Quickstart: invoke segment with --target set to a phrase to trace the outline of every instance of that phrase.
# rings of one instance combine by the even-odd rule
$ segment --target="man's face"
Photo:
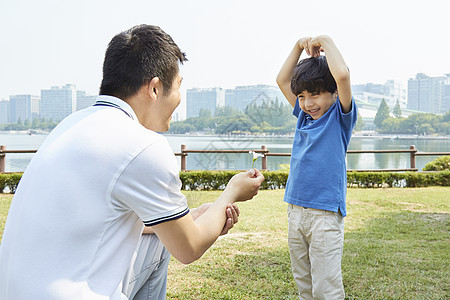
[[[180,103],[181,99],[181,94],[180,89],[182,78],[179,72],[175,77],[171,87],[169,91],[167,91],[161,95],[161,112],[160,127],[159,132],[164,132],[169,130],[173,112]]]
[[[314,120],[316,120],[323,116],[334,103],[335,103],[337,95],[336,93],[324,92],[319,94],[315,93],[311,93],[304,91],[298,95],[299,106],[305,113],[310,115]]]

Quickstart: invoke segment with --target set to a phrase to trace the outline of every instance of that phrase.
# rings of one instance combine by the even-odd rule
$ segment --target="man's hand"
[[[230,229],[234,227],[234,223],[235,225],[238,221],[238,218],[240,214],[240,212],[238,206],[235,204],[233,204],[228,206],[226,211],[227,217],[227,219],[225,225],[220,234],[220,235],[224,235],[227,234]]]
[[[229,204],[226,210],[226,214],[227,218],[224,226],[220,235],[224,235],[227,234],[230,229],[234,227],[234,223],[235,225],[238,221],[238,218],[240,214],[239,207],[235,204]],[[211,203],[205,203],[200,206],[196,208],[191,209],[191,214],[194,220],[195,220],[208,210],[208,208],[213,204]]]
[[[258,192],[259,188],[261,184],[264,180],[264,177],[260,171],[256,169],[249,169],[251,170],[234,175],[230,180],[223,194],[228,194],[234,201],[232,202],[251,200]]]

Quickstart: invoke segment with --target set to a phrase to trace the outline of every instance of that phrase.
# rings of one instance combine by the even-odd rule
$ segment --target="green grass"
[[[7,216],[13,195],[7,194],[0,194],[0,240],[1,240],[3,233]]]
[[[346,228],[343,263],[343,275],[347,299],[450,299],[449,275],[450,247],[450,187],[431,187],[429,188],[349,189],[347,198],[348,215],[345,219]],[[228,235],[221,237],[204,255],[200,260],[186,266],[172,259],[169,269],[168,286],[168,299],[297,299],[297,290],[291,274],[287,238],[287,224],[286,205],[282,200],[284,190],[263,190],[254,200],[239,204],[241,215],[239,222]],[[220,192],[192,192],[185,192],[191,207],[216,199]],[[3,229],[12,195],[0,195],[0,236]]]

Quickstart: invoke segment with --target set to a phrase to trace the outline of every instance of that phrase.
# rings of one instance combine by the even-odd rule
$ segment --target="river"
[[[260,149],[263,144],[273,153],[290,153],[293,137],[247,136],[224,136],[202,135],[166,135],[168,141],[174,152],[180,152],[181,144],[185,144],[187,148],[192,150],[239,149]],[[419,152],[450,152],[450,139],[418,138],[414,136],[385,136],[381,135],[371,136],[353,135],[348,150],[376,150],[409,149],[409,145],[414,145]],[[194,154],[190,153],[187,158],[187,170],[239,170],[251,168],[251,154]],[[379,169],[410,168],[410,158],[408,153],[389,153],[375,154],[347,154],[347,169]],[[9,134],[0,134],[0,145],[6,145],[8,150],[27,150],[38,149],[47,135]],[[6,172],[24,171],[34,154],[6,154]],[[273,170],[278,169],[280,164],[289,164],[289,157],[276,157],[270,156],[268,160],[268,169]],[[436,156],[416,156],[416,166],[420,171],[426,163],[436,158]],[[260,158],[256,163],[256,167],[262,167]],[[177,157],[178,162],[180,166],[180,158]]]

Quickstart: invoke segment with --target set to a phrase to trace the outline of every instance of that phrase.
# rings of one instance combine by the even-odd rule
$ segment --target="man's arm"
[[[238,206],[235,204],[229,204],[226,210],[226,214],[227,218],[224,226],[220,235],[224,235],[228,233],[229,230],[233,228],[236,223],[238,222],[238,218],[240,213]],[[205,203],[198,207],[190,209],[190,214],[194,221],[204,213],[208,210],[212,203]],[[149,226],[145,226],[142,235],[151,234],[155,234],[154,230]]]
[[[203,254],[215,241],[222,232],[227,217],[224,213],[228,205],[238,201],[245,201],[253,198],[257,193],[260,185],[264,179],[263,175],[257,170],[251,170],[236,175],[231,179],[223,193],[218,198],[194,223],[193,217],[189,214],[178,219],[161,223],[152,227],[164,245],[175,258],[184,264],[188,264],[200,258]]]
[[[295,107],[297,96],[292,93],[291,88],[291,82],[294,70],[298,62],[302,52],[306,50],[308,55],[310,54],[309,51],[308,44],[311,39],[310,37],[306,37],[297,41],[295,45],[282,67],[276,79],[276,81],[280,89],[286,98],[293,107]]]
[[[240,213],[238,206],[234,203],[233,204],[229,204],[226,209],[226,221],[220,235],[224,235],[228,233],[229,229],[230,231],[238,221]],[[210,208],[213,203],[209,202],[210,203],[205,203],[200,206],[196,208],[191,209],[190,211],[194,221],[196,220],[202,215]]]
[[[333,77],[336,81],[339,99],[344,113],[350,112],[352,107],[351,98],[352,100],[351,89],[350,76],[348,68],[341,54],[334,43],[332,39],[328,36],[322,35],[311,39],[308,44],[309,52],[313,57],[320,56],[320,51],[324,51],[330,71]]]

